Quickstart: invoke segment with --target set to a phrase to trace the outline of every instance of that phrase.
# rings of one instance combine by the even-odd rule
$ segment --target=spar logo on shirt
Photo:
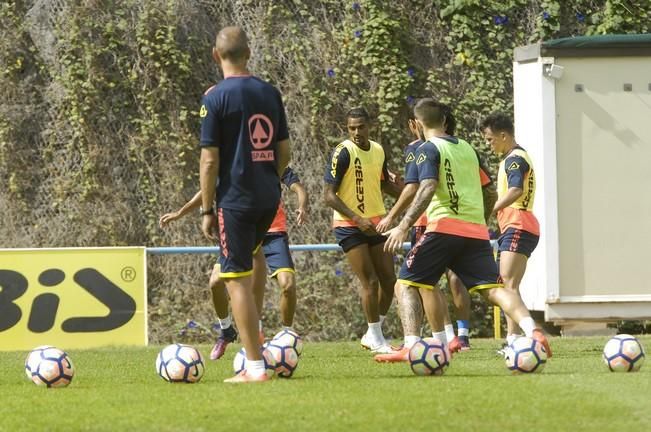
[[[274,150],[265,150],[271,143],[273,138],[274,130],[273,124],[269,118],[263,114],[255,114],[249,118],[248,122],[250,142],[254,150],[251,153],[253,162],[266,162],[275,160],[275,155]]]

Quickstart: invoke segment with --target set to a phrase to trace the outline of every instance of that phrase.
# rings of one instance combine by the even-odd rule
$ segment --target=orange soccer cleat
[[[456,353],[462,350],[463,346],[461,342],[458,337],[455,336],[452,340],[448,342],[448,349],[451,354]]]
[[[375,355],[374,358],[375,362],[386,363],[407,362],[409,355],[409,348],[405,347],[393,352],[384,354]]]
[[[546,337],[541,329],[534,329],[533,333],[532,334],[532,338],[538,341],[544,348],[548,358],[552,358],[552,351],[548,341]]]

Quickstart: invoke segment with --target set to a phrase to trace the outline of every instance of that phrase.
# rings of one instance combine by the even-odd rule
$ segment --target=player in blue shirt
[[[224,80],[211,88],[204,94],[200,111],[201,124],[201,141],[200,180],[202,196],[202,230],[207,238],[220,243],[220,277],[224,279],[231,301],[233,312],[246,353],[247,369],[225,382],[240,383],[267,381],[258,334],[259,315],[257,311],[254,292],[261,295],[266,277],[264,256],[260,246],[275,216],[280,198],[280,174],[284,172],[290,160],[290,145],[285,111],[279,91],[268,83],[251,75],[247,68],[250,52],[246,35],[239,27],[226,27],[218,33],[212,56],[223,72]]]

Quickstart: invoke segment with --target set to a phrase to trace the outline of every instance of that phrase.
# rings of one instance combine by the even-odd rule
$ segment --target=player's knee
[[[296,289],[295,283],[292,281],[285,281],[284,283],[280,283],[279,285],[281,293],[284,296],[291,296],[295,295]]]

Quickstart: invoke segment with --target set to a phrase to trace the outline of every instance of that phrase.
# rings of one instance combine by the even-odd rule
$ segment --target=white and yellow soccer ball
[[[266,374],[270,379],[275,374],[276,366],[276,362],[273,355],[264,347],[262,347],[262,356],[264,361]],[[246,351],[243,346],[236,354],[233,360],[233,369],[236,376],[245,369],[247,361],[246,356]]]
[[[527,373],[540,373],[544,368],[547,360],[547,356],[544,348],[541,343],[534,339],[527,337],[519,337],[505,349],[505,359],[507,368],[514,374]]]
[[[63,351],[52,346],[39,346],[31,351],[28,355],[25,361],[25,371],[28,378],[37,385],[41,385],[49,387],[64,387],[70,384],[74,375],[74,367],[68,355]]]
[[[603,359],[605,363],[612,372],[635,372],[639,370],[644,362],[645,357],[645,353],[643,348],[639,341],[633,336],[626,334],[621,334],[615,336],[608,341],[605,346],[603,352]]]
[[[415,343],[411,348],[409,352],[409,363],[414,374],[421,376],[428,376],[433,375],[438,376],[443,374],[449,365],[449,360],[450,356],[449,352],[443,343],[438,338],[424,338]]]
[[[290,378],[293,374],[298,366],[299,358],[298,354],[292,346],[283,346],[276,343],[279,341],[273,340],[266,343],[265,346],[266,350],[271,354],[276,364],[275,369],[277,375],[282,378]]]
[[[189,345],[176,343],[167,346],[160,351],[156,359],[156,371],[160,377],[169,382],[173,382],[194,383],[200,381],[204,373],[205,367],[202,356],[198,350]]]
[[[288,329],[283,329],[274,336],[271,342],[278,346],[289,346],[295,349],[299,357],[303,354],[303,341],[301,337],[297,333],[292,330]]]

